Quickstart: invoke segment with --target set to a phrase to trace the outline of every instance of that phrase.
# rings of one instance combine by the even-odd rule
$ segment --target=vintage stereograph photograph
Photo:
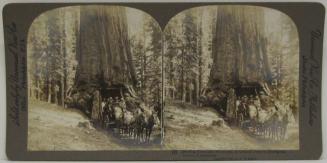
[[[321,108],[321,80],[324,7],[316,3],[249,3],[245,4],[215,3],[153,3],[39,4],[9,4],[3,10],[6,60],[7,108],[7,155],[14,160],[192,160],[318,159],[322,151]]]
[[[299,41],[296,27],[288,16],[276,10],[262,7],[248,6],[206,6],[189,9],[180,13],[170,20],[164,31],[165,37],[164,69],[165,75],[165,105],[164,109],[166,142],[174,149],[207,149],[230,150],[265,149],[299,149],[298,106],[299,60]]]
[[[28,58],[28,89],[29,95],[28,122],[28,150],[108,150],[129,149],[131,145],[141,145],[145,144],[151,146],[160,145],[162,136],[161,103],[162,81],[161,76],[161,31],[155,20],[150,16],[142,11],[130,8],[117,6],[78,6],[76,7],[67,7],[51,10],[43,13],[34,20],[29,30],[27,50]]]
[[[128,7],[98,5],[67,7],[51,10],[43,13],[34,20],[29,30],[27,50],[28,56],[28,87],[29,97],[28,150],[104,150],[144,148],[153,149],[161,147],[165,149],[217,149],[221,150],[268,149],[299,149],[298,106],[299,61],[299,43],[296,26],[288,16],[276,10],[261,7],[247,6],[211,6],[199,7],[186,10],[173,17],[162,32],[156,21],[144,12]]]

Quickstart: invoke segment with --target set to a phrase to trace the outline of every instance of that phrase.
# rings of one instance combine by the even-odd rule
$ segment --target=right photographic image
[[[228,5],[214,5],[192,8],[184,11],[173,17],[165,27],[163,34],[163,99],[163,113],[164,135],[163,144],[167,149],[180,150],[299,150],[299,66],[299,40],[296,26],[290,17],[280,11],[264,7]]]

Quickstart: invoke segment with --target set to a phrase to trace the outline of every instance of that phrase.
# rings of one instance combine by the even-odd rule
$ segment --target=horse
[[[255,129],[256,125],[256,119],[258,114],[258,110],[256,106],[251,104],[249,104],[248,107],[248,113],[250,122],[250,126],[253,128],[251,129]]]
[[[276,103],[275,106],[279,109],[277,110],[278,118],[278,127],[279,133],[278,140],[280,140],[285,139],[287,128],[290,121],[291,123],[291,118],[293,117],[291,109],[289,105],[280,103]]]
[[[145,123],[145,141],[150,142],[150,138],[153,128],[155,124],[156,119],[155,117],[155,113],[151,110],[146,110],[144,111]]]
[[[126,134],[127,133],[130,137],[133,129],[133,126],[132,126],[135,121],[135,117],[132,112],[125,110],[124,113],[123,124],[122,128],[123,126],[123,132],[124,130]]]
[[[103,111],[102,114],[104,126],[106,129],[108,128],[109,124],[113,119],[113,113],[111,107],[109,106],[109,102],[105,102],[105,103],[104,107],[102,103],[103,110],[102,108]]]
[[[134,135],[133,134],[134,140],[138,140],[136,141],[140,142],[142,141],[144,137],[143,134],[145,126],[146,126],[145,117],[143,113],[140,109],[137,109],[134,115],[135,116],[135,120],[133,125],[133,129]]]
[[[119,131],[119,134],[121,129],[122,129],[124,121],[124,112],[122,108],[118,106],[113,106],[112,109],[114,117],[114,119],[116,126]]]
[[[258,134],[261,135],[265,136],[266,135],[267,127],[266,123],[269,119],[271,115],[270,115],[268,111],[260,108],[258,110],[257,119],[257,123],[256,125]]]
[[[246,109],[247,111],[247,109],[246,105],[245,105],[241,103],[237,106],[237,113],[236,111],[237,115],[238,125],[241,127],[243,127],[243,123],[247,116]]]

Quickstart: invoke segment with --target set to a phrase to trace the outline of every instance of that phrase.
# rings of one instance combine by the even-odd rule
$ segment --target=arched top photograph
[[[156,150],[160,149],[183,150],[266,150],[270,149],[283,150],[299,150],[299,39],[297,27],[289,16],[277,10],[264,7],[244,5],[213,5],[190,8],[180,12],[171,18],[163,30],[152,16],[139,9],[115,5],[82,5],[57,8],[45,12],[36,17],[29,29],[27,43],[28,100],[29,104],[28,147],[29,151],[86,150],[134,150],[145,149]]]
[[[161,93],[162,89],[161,68],[161,29],[155,20],[148,14],[143,11],[129,7],[106,5],[85,5],[57,8],[43,13],[34,20],[29,30],[27,46],[28,87],[29,99],[29,124],[28,149],[32,151],[47,150],[124,150],[142,148],[138,146],[153,146],[153,148],[159,148],[162,138],[162,125],[161,108],[162,98]],[[39,141],[41,136],[43,141]]]

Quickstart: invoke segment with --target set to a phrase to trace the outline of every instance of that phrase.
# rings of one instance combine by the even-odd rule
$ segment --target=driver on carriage
[[[239,109],[240,114],[242,114],[244,118],[245,117],[247,116],[248,97],[245,95],[242,97],[241,98]]]
[[[111,97],[110,96],[107,102],[107,112],[106,112],[108,115],[111,120],[113,117],[113,111],[112,113],[114,103],[114,99]]]
[[[265,109],[266,111],[266,108],[270,108],[268,107],[274,106],[274,100],[263,92],[264,91],[260,91],[260,93],[259,97],[262,109]]]
[[[125,101],[123,97],[121,97],[119,101],[119,107],[122,108],[122,109],[125,113],[127,111],[126,106],[126,105]]]
[[[124,100],[126,108],[126,110],[130,111],[130,112],[134,113],[136,109],[136,102],[134,98],[130,96],[130,95],[129,93],[125,93],[124,96],[125,100]]]

